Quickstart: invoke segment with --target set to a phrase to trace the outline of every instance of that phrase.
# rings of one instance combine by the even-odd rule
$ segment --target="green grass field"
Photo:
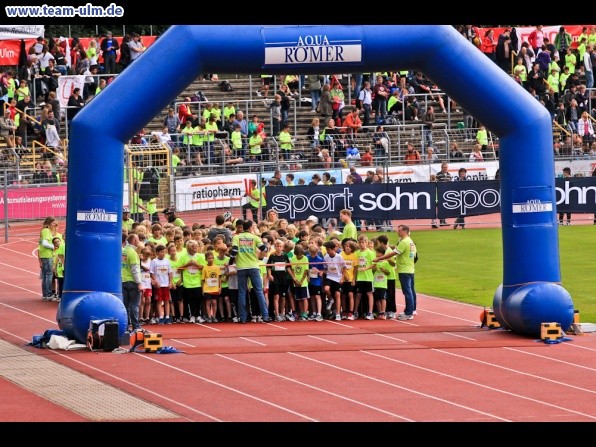
[[[489,229],[477,228],[456,231],[412,231],[412,237],[417,246],[420,258],[416,266],[416,292],[486,307],[492,307],[494,293],[503,280],[503,267],[502,236],[500,228]],[[596,322],[596,293],[594,289],[594,269],[596,265],[596,228],[592,225],[559,227],[559,244],[562,286],[571,294],[575,309],[579,310],[581,323]],[[397,232],[386,233],[391,245],[397,242]],[[371,238],[378,233],[365,233]]]

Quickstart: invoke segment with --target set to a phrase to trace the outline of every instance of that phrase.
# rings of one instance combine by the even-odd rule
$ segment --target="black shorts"
[[[375,302],[376,301],[386,300],[386,295],[387,289],[383,288],[375,288],[373,294]]]
[[[269,298],[273,298],[275,294],[281,297],[286,297],[288,292],[288,284],[286,283],[282,283],[270,281],[268,294]]]
[[[357,293],[360,293],[365,294],[363,293],[373,292],[374,288],[373,287],[373,283],[370,281],[357,281],[356,285],[356,289]]]
[[[221,298],[228,297],[229,297],[229,288],[227,287],[223,287],[221,290],[219,297]]]
[[[329,287],[329,291],[332,297],[334,297],[336,293],[337,292],[341,292],[341,284],[337,282],[330,280],[325,280],[325,285]]]
[[[309,290],[309,294],[312,298],[313,297],[317,295],[321,296],[322,292],[322,286],[320,285],[311,285],[309,284],[308,288]]]
[[[350,282],[346,282],[348,281],[341,283],[341,289],[342,293],[346,294],[355,292],[355,285],[354,285]]]
[[[294,286],[293,291],[294,289],[294,299],[299,301],[300,300],[305,300],[309,298],[310,298],[309,292],[309,288],[308,287]]]
[[[262,77],[263,86],[264,85],[270,85],[273,80],[273,76],[268,76],[266,77]]]

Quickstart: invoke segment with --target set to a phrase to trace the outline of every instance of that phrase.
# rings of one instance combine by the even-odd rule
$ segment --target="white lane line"
[[[258,345],[263,346],[267,346],[267,344],[265,343],[259,342],[246,337],[238,337],[241,339]]]
[[[311,338],[322,341],[328,343],[333,344],[337,344],[339,343],[329,340],[325,339],[321,337],[310,335],[307,336],[310,338]]]
[[[382,409],[338,394],[325,389],[320,388],[280,374],[275,373],[269,370],[261,368],[251,364],[219,354],[215,355],[256,370],[288,381],[311,389],[355,404],[360,405],[378,412],[409,422],[415,422],[415,421],[405,417]]]
[[[289,354],[317,363],[345,372],[352,374],[365,379],[379,383],[427,398],[438,401],[460,408],[505,422],[513,422],[511,421],[489,413],[463,405],[422,392],[418,391],[376,378],[351,370],[318,360],[310,358],[300,354],[290,352]],[[366,351],[358,351],[368,354],[383,358],[385,357],[379,355],[370,353]],[[393,359],[387,358],[387,359],[391,360]]]
[[[517,370],[510,368],[497,365],[487,362],[458,354],[452,353],[438,349],[431,349],[434,351],[479,363],[510,372],[530,377],[536,379],[545,381],[556,385],[570,388],[585,392],[596,393],[596,391],[591,390],[561,382],[560,380],[554,380]],[[563,407],[539,400],[513,393],[508,392],[501,390],[495,390],[497,391],[517,397],[521,399],[528,400],[550,407],[596,420],[596,416],[569,409],[568,407]],[[485,385],[477,384],[478,386],[485,387]]]
[[[585,369],[594,372],[596,372],[595,368],[583,366],[576,363],[569,362],[554,358],[537,354],[524,351],[516,348],[504,347],[505,349],[517,352],[528,355],[537,357],[551,361],[560,363],[578,368]],[[596,392],[595,390],[591,392]]]

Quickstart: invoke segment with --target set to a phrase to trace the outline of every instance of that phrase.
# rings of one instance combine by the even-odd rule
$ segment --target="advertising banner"
[[[0,190],[0,219],[5,219],[5,206],[8,205],[8,217],[10,220],[29,219],[43,219],[48,216],[61,217],[66,217],[66,199],[67,189],[65,184],[61,186],[48,186],[8,189],[8,197],[5,196],[5,190]]]

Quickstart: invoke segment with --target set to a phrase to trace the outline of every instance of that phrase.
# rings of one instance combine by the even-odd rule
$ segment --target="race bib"
[[[376,274],[374,278],[376,282],[383,282],[385,278],[386,277],[382,274]]]
[[[229,265],[228,268],[228,272],[231,273],[236,273],[237,271],[236,265]]]
[[[217,278],[208,278],[207,281],[207,285],[210,287],[217,287],[219,284],[219,282]]]
[[[318,276],[318,270],[313,268],[314,269],[310,269],[309,276],[311,278],[317,278]]]
[[[274,270],[277,271],[284,271],[285,269],[285,264],[283,263],[278,262],[274,263]]]
[[[187,272],[191,274],[195,274],[198,273],[199,269],[196,266],[192,265],[187,267]]]
[[[345,261],[346,269],[350,270],[353,269],[353,264],[351,260],[347,261]]]

